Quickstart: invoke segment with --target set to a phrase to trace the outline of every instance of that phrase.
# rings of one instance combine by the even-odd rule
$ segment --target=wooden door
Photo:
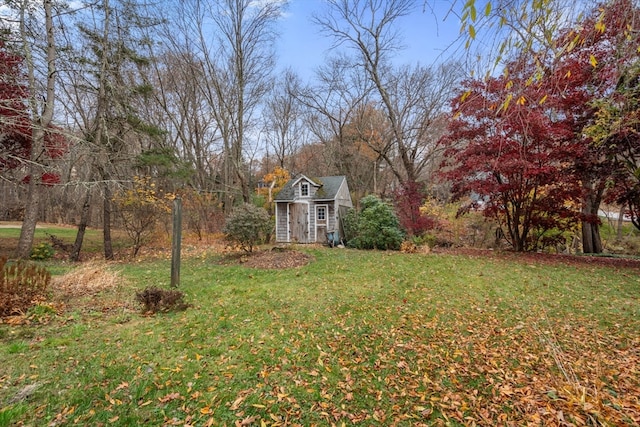
[[[308,243],[309,239],[308,209],[308,204],[304,203],[292,203],[290,206],[289,219],[290,223],[291,241],[302,243]]]

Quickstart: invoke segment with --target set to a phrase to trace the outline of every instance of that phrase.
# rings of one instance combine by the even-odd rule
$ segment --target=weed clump
[[[16,263],[7,263],[6,258],[0,258],[0,317],[12,315],[24,312],[39,301],[44,300],[51,280],[51,276],[48,270],[44,268],[25,261],[20,261]]]
[[[184,293],[178,290],[170,289],[164,289],[153,286],[145,288],[143,291],[136,293],[136,301],[141,304],[143,313],[152,313],[174,311],[181,311],[186,309],[191,305],[184,301]]]
[[[30,256],[31,260],[42,261],[47,260],[53,257],[55,253],[54,248],[50,244],[46,242],[42,242],[33,247]]]

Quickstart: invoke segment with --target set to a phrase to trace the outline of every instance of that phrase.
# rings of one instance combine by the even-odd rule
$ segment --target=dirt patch
[[[261,269],[285,269],[301,267],[308,264],[313,258],[309,255],[295,250],[287,249],[275,248],[271,250],[258,251],[250,253],[232,254],[224,258],[220,263],[227,264],[237,263],[247,267]]]

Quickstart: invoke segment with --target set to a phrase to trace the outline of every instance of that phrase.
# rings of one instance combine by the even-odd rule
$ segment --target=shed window
[[[320,223],[320,221],[325,221],[326,219],[326,207],[322,206],[323,207],[317,207],[317,219]]]
[[[301,183],[301,196],[309,196],[309,184],[307,183]]]

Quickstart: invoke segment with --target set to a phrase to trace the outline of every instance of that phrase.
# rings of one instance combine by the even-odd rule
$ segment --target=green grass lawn
[[[34,235],[34,247],[40,243],[45,243],[52,244],[50,235],[56,237],[68,245],[72,245],[75,241],[77,231],[77,227],[48,224],[40,224],[36,229]],[[20,235],[20,223],[0,223],[0,255],[8,258],[12,257],[17,246]],[[103,252],[103,247],[102,230],[90,228],[86,230],[81,253],[82,256],[90,258]],[[112,235],[114,250],[125,255],[129,255],[130,251],[126,249],[126,238],[121,230],[113,230]],[[62,259],[66,259],[68,255],[56,249],[56,258]]]
[[[170,274],[169,261],[144,261],[109,266],[123,277],[120,286],[100,292],[79,305],[69,300],[65,311],[56,315],[42,308],[32,316],[31,324],[18,326],[0,325],[0,425],[271,425],[509,425],[558,425],[562,420],[579,425],[637,425],[640,421],[640,277],[637,269],[536,262],[536,257],[482,257],[437,254],[425,255],[358,251],[342,249],[305,248],[315,259],[305,267],[283,270],[260,270],[218,261],[220,256],[207,254],[183,260],[181,289],[193,307],[181,312],[143,316],[132,306],[135,291],[151,285],[168,286]]]

